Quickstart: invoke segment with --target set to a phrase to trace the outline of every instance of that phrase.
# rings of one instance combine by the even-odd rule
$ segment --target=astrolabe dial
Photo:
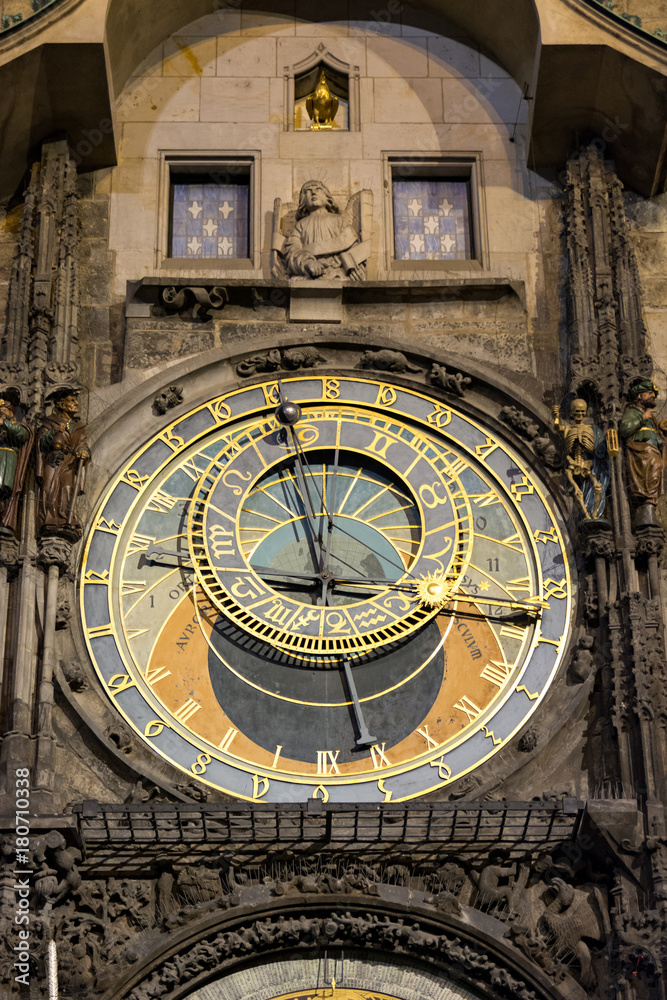
[[[122,466],[99,505],[87,538],[82,567],[81,611],[88,650],[105,690],[119,712],[155,752],[190,775],[243,799],[295,802],[313,796],[333,801],[397,801],[423,794],[478,768],[512,737],[539,705],[561,662],[570,629],[572,589],[569,561],[555,510],[540,482],[503,441],[477,421],[425,394],[377,380],[304,376],[234,388],[168,424]],[[285,403],[294,404],[293,420],[285,422]]]
[[[393,644],[419,629],[438,612],[424,602],[411,582],[434,570],[447,579],[454,592],[468,565],[473,540],[471,503],[452,466],[453,453],[412,425],[349,406],[303,407],[298,426],[287,429],[263,417],[231,436],[209,465],[195,490],[187,526],[195,573],[215,607],[248,632],[280,649],[316,656],[359,656]]]

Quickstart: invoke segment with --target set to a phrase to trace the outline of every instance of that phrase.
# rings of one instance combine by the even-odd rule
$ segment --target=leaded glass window
[[[170,258],[215,259],[248,258],[250,254],[249,239],[250,200],[249,173],[232,175],[231,180],[227,172],[220,180],[214,170],[207,174],[183,173],[171,173]]]
[[[413,177],[406,179],[395,176],[392,183],[394,234],[394,255],[397,260],[469,260],[474,256],[470,211],[470,182],[468,178]]]

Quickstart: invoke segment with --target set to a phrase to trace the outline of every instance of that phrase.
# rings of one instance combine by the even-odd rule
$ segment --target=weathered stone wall
[[[426,22],[410,10],[385,22],[357,21],[312,24],[293,18],[227,9],[191,23],[156,49],[136,71],[117,101],[121,136],[119,166],[92,182],[89,203],[100,214],[110,188],[108,247],[116,255],[108,320],[100,311],[112,258],[90,260],[90,267],[106,271],[90,300],[90,386],[104,386],[106,377],[118,378],[118,369],[142,378],[155,365],[214,347],[233,332],[228,324],[287,323],[285,309],[227,309],[224,328],[190,330],[147,322],[128,324],[125,354],[120,359],[120,314],[128,282],[159,273],[185,277],[194,271],[164,260],[166,198],[163,153],[186,150],[215,158],[216,152],[259,151],[260,267],[243,274],[263,281],[270,276],[273,201],[293,202],[303,181],[315,176],[328,185],[341,206],[353,192],[371,188],[374,198],[371,273],[380,279],[486,278],[514,283],[522,293],[471,301],[461,294],[442,295],[427,303],[407,306],[388,292],[385,303],[357,301],[346,308],[345,323],[365,326],[372,334],[400,336],[416,345],[435,347],[552,381],[560,377],[559,336],[565,311],[557,293],[563,277],[559,225],[560,189],[526,168],[524,141],[526,110],[518,85],[471,40],[442,22]],[[483,266],[475,270],[448,260],[441,270],[392,268],[389,197],[382,155],[391,152],[416,156],[481,152],[480,186],[482,210]],[[285,131],[283,70],[311,54],[318,45],[360,70],[360,131],[319,133]],[[219,259],[211,273],[217,283],[240,275]]]

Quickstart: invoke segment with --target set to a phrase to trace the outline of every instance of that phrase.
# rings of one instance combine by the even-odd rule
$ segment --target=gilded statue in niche
[[[642,519],[648,523],[653,520],[653,512],[663,491],[663,477],[667,454],[667,420],[657,420],[655,414],[658,390],[650,379],[635,381],[628,391],[628,404],[619,426],[619,434],[625,439],[627,451],[630,495],[635,507],[642,508]]]
[[[53,398],[54,407],[51,415],[44,419],[37,433],[36,477],[40,487],[38,514],[41,535],[59,535],[74,541],[80,539],[82,528],[77,512],[78,497],[84,492],[86,467],[90,459],[85,426],[80,419],[77,392],[70,388],[60,390]]]
[[[569,423],[563,423],[560,418],[560,410],[558,406],[553,407],[554,426],[557,432],[562,436],[566,450],[565,467],[566,478],[572,487],[575,499],[586,520],[602,519],[604,513],[607,489],[610,481],[609,458],[604,434],[601,428],[587,420],[588,405],[584,399],[576,398],[571,402]]]
[[[309,180],[302,185],[296,212],[288,212],[283,219],[281,200],[276,198],[274,209],[274,230],[273,247],[276,257],[272,274],[277,278],[340,279],[362,280],[365,276],[365,265],[370,253],[370,234],[372,214],[372,193],[365,190],[353,195],[342,212],[327,186],[318,180]]]

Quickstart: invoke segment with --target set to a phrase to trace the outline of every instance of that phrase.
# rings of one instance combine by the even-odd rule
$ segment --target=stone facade
[[[262,11],[232,2],[158,5],[141,21],[131,3],[64,0],[32,7],[37,17],[3,24],[15,47],[0,39],[0,78],[23,83],[7,127],[0,242],[0,306],[4,316],[0,392],[36,439],[21,475],[16,521],[0,529],[0,663],[2,727],[0,778],[8,807],[1,811],[4,863],[0,878],[0,967],[8,998],[127,1000],[216,1000],[224,995],[269,1000],[300,990],[360,991],[407,1000],[420,996],[650,999],[667,997],[667,763],[663,583],[664,496],[650,512],[631,495],[626,445],[617,432],[634,384],[655,381],[660,389],[654,434],[660,436],[667,354],[666,303],[667,212],[659,154],[662,134],[648,104],[667,95],[667,54],[656,5],[618,10],[577,0],[547,0],[474,15],[444,1],[429,13],[400,3],[332,15],[279,2]],[[377,377],[466,410],[511,447],[558,510],[575,578],[576,609],[564,659],[536,713],[484,765],[414,801],[330,805],[315,796],[289,803],[238,802],[203,778],[204,768],[176,768],[115,711],[91,662],[82,625],[80,567],[102,498],[116,474],[145,441],[220,392],[313,371],[327,379]],[[248,258],[170,257],[171,180],[179,171],[219,180],[239,165],[250,195]],[[469,186],[469,259],[395,259],[392,185],[399,172],[410,179],[463,178]],[[276,266],[307,181],[318,181],[353,224],[354,238],[321,252],[330,260],[369,244],[339,280],[290,277]],[[319,60],[349,75],[350,129],[293,129],[294,76]],[[47,109],[37,87],[27,116],[28,76],[40,57],[49,80],[72,60],[71,74]],[[617,121],[609,118],[608,66],[628,81]],[[573,398],[586,401],[589,431],[585,441],[568,421]],[[591,469],[601,489],[587,506],[584,496]],[[587,58],[595,85],[578,69]]]

